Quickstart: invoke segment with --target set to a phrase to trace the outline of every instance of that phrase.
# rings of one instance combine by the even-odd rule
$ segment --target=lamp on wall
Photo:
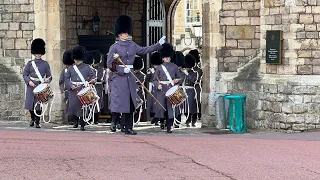
[[[99,15],[99,14],[97,11],[95,15],[91,20],[85,20],[87,19],[83,18],[82,25],[83,23],[82,28],[85,29],[85,27],[88,22],[92,22],[92,29],[95,34],[99,34],[99,33],[101,29],[101,21]]]
[[[194,35],[196,40],[196,44],[198,48],[200,48],[202,44],[201,45],[202,37],[202,25],[200,24],[195,24],[194,26],[193,24],[194,31]]]

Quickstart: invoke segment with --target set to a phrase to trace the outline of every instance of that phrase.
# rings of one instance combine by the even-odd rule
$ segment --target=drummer
[[[41,58],[45,53],[45,43],[43,39],[39,38],[32,40],[31,48],[31,52],[35,57],[35,59],[28,62],[24,68],[23,75],[24,80],[27,86],[26,94],[25,109],[29,110],[31,117],[30,126],[33,127],[35,123],[36,124],[36,128],[41,128],[40,123],[40,117],[36,115],[37,113],[38,115],[42,113],[41,109],[38,107],[34,108],[35,103],[36,105],[37,100],[34,95],[33,92],[34,88],[40,84],[41,83],[50,83],[52,79],[51,75],[50,66],[47,61],[45,61]],[[36,114],[35,115],[34,109],[36,109]]]
[[[188,53],[185,57],[185,65],[186,69],[182,70],[184,79],[183,86],[183,87],[187,94],[188,98],[188,100],[184,102],[185,107],[183,112],[186,116],[187,117],[186,126],[189,127],[191,122],[192,127],[196,127],[195,122],[196,124],[197,118],[197,106],[196,95],[195,84],[198,78],[198,73],[192,69],[196,66],[196,61],[193,55],[189,54]]]
[[[142,112],[145,107],[145,92],[143,88],[140,83],[136,80],[136,82],[138,86],[137,93],[137,97],[139,96],[142,101],[142,103],[139,107],[135,107],[137,108],[135,113],[134,116],[134,122],[136,122],[140,121]],[[146,76],[141,70],[142,70],[144,66],[143,62],[144,63],[142,58],[140,56],[136,55],[133,65],[134,73],[138,79],[139,79],[142,84],[144,84]],[[137,103],[138,105],[138,102]]]
[[[75,121],[74,128],[77,128],[79,123],[81,125],[80,130],[84,131],[85,121],[84,123],[83,117],[82,104],[79,99],[77,95],[79,91],[83,89],[85,87],[89,86],[89,84],[94,84],[96,80],[96,76],[92,68],[88,65],[83,63],[84,58],[85,59],[86,55],[86,51],[84,47],[80,46],[75,46],[72,51],[73,55],[74,62],[75,60],[75,65],[69,67],[66,76],[67,89],[70,90],[69,97],[69,109],[68,114],[73,116]]]
[[[69,66],[72,66],[74,64],[74,60],[72,58],[72,50],[66,50],[63,55],[63,63],[65,66],[65,67],[61,72],[59,81],[59,85],[61,93],[64,93],[65,95],[64,99],[65,103],[65,113],[67,116],[68,112],[68,104],[69,106],[68,97],[68,92],[66,88],[65,77],[66,74]],[[72,116],[68,116],[67,119],[69,124],[73,124],[73,120]]]
[[[175,85],[179,83],[181,78],[179,73],[178,72],[178,66],[170,62],[171,59],[173,55],[173,48],[171,44],[166,43],[161,46],[163,47],[160,51],[160,56],[163,60],[163,64],[157,67],[153,81],[154,84],[157,89],[157,98],[162,105],[163,106],[167,109],[168,117],[166,124],[167,126],[167,133],[172,133],[172,125],[173,127],[174,118],[179,114],[177,106],[174,110],[173,107],[166,97],[165,95],[166,91]],[[155,117],[160,119],[161,125],[163,128],[164,124],[165,112],[163,108],[158,104],[157,103],[157,108]]]
[[[93,55],[93,61],[94,59],[93,65],[92,65],[95,70],[97,78],[97,82],[96,82],[95,86],[97,93],[100,98],[98,102],[99,102],[99,109],[96,109],[95,113],[94,114],[94,123],[97,124],[98,124],[99,120],[99,115],[103,109],[104,108],[103,97],[104,99],[103,87],[104,89],[103,85],[105,76],[105,71],[101,66],[100,68],[101,59],[101,55],[99,50],[94,50],[92,51],[91,51]]]

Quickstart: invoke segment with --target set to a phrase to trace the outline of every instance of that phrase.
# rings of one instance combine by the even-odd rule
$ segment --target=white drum
[[[34,88],[33,92],[35,96],[39,102],[46,103],[53,98],[54,95],[49,85],[50,84],[45,83],[41,83],[43,84],[39,84],[36,88]]]

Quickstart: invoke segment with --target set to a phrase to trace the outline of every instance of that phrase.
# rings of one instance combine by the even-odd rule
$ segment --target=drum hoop
[[[165,96],[168,97],[170,96],[166,96],[167,92],[172,88],[176,86],[179,87],[177,88],[181,87],[179,85],[175,85],[175,86],[173,86],[166,91]]]
[[[36,94],[42,93],[43,91],[49,88],[50,90],[50,85],[47,83],[42,83],[38,85],[38,86],[33,89],[33,93]],[[47,86],[40,91],[36,92],[35,93],[35,89],[40,85],[43,85],[41,84],[46,84]]]

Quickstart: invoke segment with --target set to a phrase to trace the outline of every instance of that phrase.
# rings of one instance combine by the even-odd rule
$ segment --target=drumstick
[[[165,109],[162,105],[153,95],[148,89],[149,88],[146,88],[142,82],[136,77],[134,73],[130,70],[130,72],[134,77],[140,84],[151,96],[152,97],[153,97],[156,102],[166,111],[167,111],[166,108]],[[118,54],[115,53],[113,57],[116,59],[123,65],[127,68],[127,65],[123,63],[123,62]]]

